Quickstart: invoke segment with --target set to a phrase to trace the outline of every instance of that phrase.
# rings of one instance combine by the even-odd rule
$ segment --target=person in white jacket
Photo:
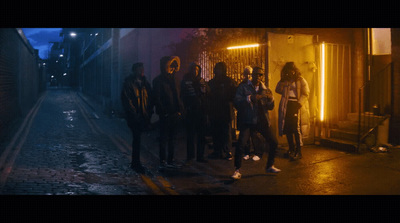
[[[279,115],[278,119],[279,135],[281,136],[285,134],[289,145],[289,149],[287,154],[291,160],[302,159],[301,147],[303,146],[302,135],[309,135],[309,110],[308,99],[310,91],[306,80],[302,77],[300,72],[293,62],[287,62],[282,69],[281,74],[281,79],[278,83],[275,90],[276,93],[281,94],[281,100],[279,106]],[[297,145],[295,145],[292,137],[294,136]]]

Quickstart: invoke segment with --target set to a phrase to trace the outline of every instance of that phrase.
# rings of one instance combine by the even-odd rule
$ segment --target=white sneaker
[[[281,171],[281,170],[275,167],[276,166],[271,166],[270,168],[266,169],[266,172],[269,173],[277,173]]]
[[[244,160],[248,160],[250,158],[249,155],[245,155],[243,158]]]
[[[255,161],[259,161],[260,159],[260,157],[256,155],[254,155],[252,159]]]
[[[241,172],[240,174],[239,170],[236,170],[232,176],[230,177],[236,180],[239,180],[241,177]]]

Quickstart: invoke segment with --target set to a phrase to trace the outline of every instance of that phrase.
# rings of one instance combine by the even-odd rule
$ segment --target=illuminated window
[[[372,28],[372,54],[375,55],[386,55],[391,54],[391,32],[390,28]]]

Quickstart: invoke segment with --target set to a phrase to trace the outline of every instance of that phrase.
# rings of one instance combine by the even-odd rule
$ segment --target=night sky
[[[62,41],[62,37],[59,36],[60,32],[61,32],[62,28],[22,28],[23,31],[25,35],[34,49],[38,49],[40,58],[45,59],[47,59],[48,55],[48,51],[50,46],[49,42],[58,42]]]

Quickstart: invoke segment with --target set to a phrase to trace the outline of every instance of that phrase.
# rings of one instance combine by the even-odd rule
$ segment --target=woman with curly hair
[[[281,100],[279,106],[279,115],[278,119],[279,135],[281,136],[285,134],[289,145],[289,149],[287,154],[291,160],[302,159],[301,147],[303,146],[302,135],[308,136],[309,132],[309,110],[308,99],[310,91],[307,81],[302,77],[300,72],[293,62],[287,62],[281,70],[281,79],[278,83],[275,90],[276,93],[281,94]],[[295,145],[292,137],[294,136],[297,145]]]

